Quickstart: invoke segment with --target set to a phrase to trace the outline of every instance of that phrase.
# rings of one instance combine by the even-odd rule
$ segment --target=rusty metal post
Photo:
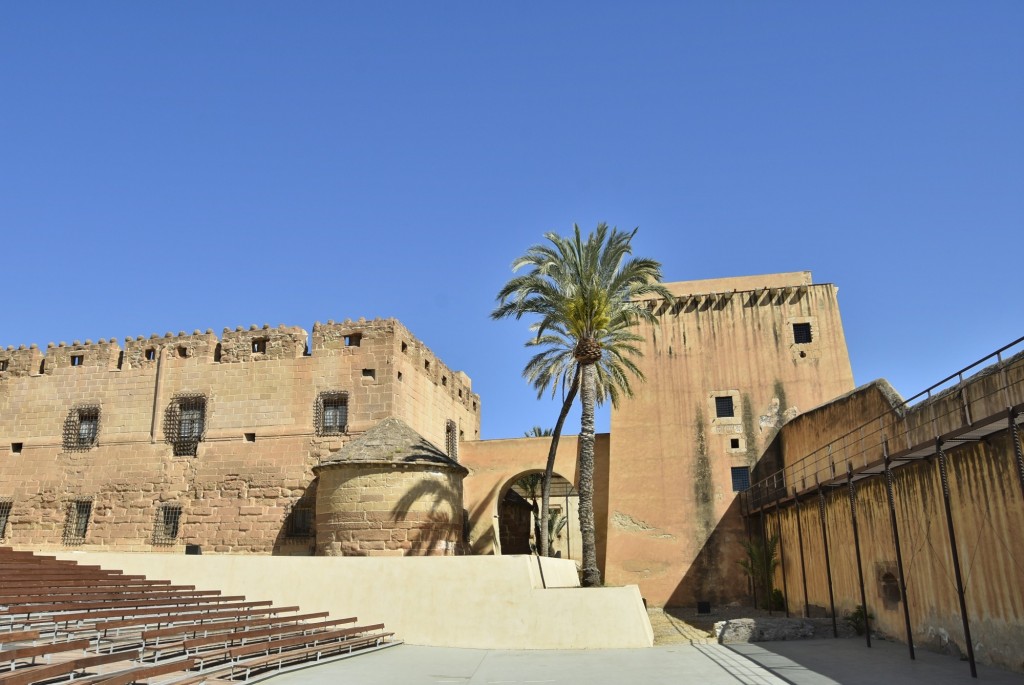
[[[786,617],[790,618],[790,612],[788,606],[788,602],[789,598],[787,576],[785,561],[784,542],[782,534],[782,525],[779,501],[779,491],[776,489],[775,508],[777,527],[777,535],[778,539],[777,543],[782,571],[783,589],[783,601]],[[772,603],[772,598],[769,598],[769,602]]]
[[[969,664],[972,677],[977,678],[977,671],[969,622],[962,576],[952,515],[946,455],[942,447],[942,440],[937,438],[936,445],[947,527],[955,579]]]
[[[866,641],[867,646],[871,648],[870,623],[868,609],[866,603],[866,595],[862,565],[856,509],[856,491],[852,477],[852,466],[848,461],[847,466],[847,477],[853,534],[861,599],[861,605],[863,613]]]
[[[804,606],[804,616],[810,618],[806,571],[803,544],[800,503],[797,493],[796,487],[794,487],[794,492],[795,512],[797,524],[798,540],[803,590]]]
[[[834,636],[838,639],[838,630],[835,607],[828,541],[826,522],[825,503],[824,491],[819,483],[818,489],[819,495],[819,512],[823,544],[825,556],[825,564],[829,596],[830,607]]]
[[[914,646],[903,562],[894,499],[893,478],[887,440],[883,440],[883,450],[885,469],[884,474],[893,540],[895,549],[898,577],[905,623],[905,631],[911,660],[916,659]]]
[[[1015,458],[1019,478],[1022,491],[1022,495],[1024,495],[1024,453],[1022,450],[1021,440],[1018,427],[1016,421],[1017,416],[1012,409],[1008,409],[1008,414],[1009,426],[1012,438]]]
[[[752,514],[749,510],[749,504],[748,497],[745,496],[741,498],[741,515],[743,516],[746,530],[748,550],[752,544],[752,540],[751,523],[750,518]],[[749,578],[754,607],[757,608],[757,603],[756,582],[753,573]]]
[[[764,505],[762,505],[759,516],[762,550],[762,560],[767,561],[766,551],[767,553],[767,518]],[[766,572],[765,579],[770,587],[765,587],[765,592],[767,596],[767,605],[769,616],[773,615],[772,606],[772,594],[773,581],[772,574]]]

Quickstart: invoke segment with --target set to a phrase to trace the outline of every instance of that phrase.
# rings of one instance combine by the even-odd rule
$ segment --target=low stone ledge
[[[721,621],[714,624],[714,633],[719,643],[728,644],[775,641],[809,639],[815,637],[815,624],[811,621],[806,619],[780,618],[743,618]]]

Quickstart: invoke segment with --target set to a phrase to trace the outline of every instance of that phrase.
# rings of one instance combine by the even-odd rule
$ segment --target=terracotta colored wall
[[[472,393],[468,377],[447,367],[395,320],[362,320],[314,325],[309,357],[305,354],[306,332],[296,328],[226,329],[220,339],[211,332],[126,339],[124,349],[115,340],[50,346],[45,355],[33,348],[0,350],[0,497],[13,501],[5,544],[42,549],[60,548],[68,502],[89,497],[94,506],[85,548],[140,551],[178,550],[186,543],[201,544],[206,552],[312,553],[312,539],[285,537],[286,515],[312,482],[311,467],[381,419],[395,413],[430,441],[444,448],[446,421],[455,421],[465,435],[479,433],[479,397]],[[167,405],[182,392],[206,396],[205,435],[194,457],[175,456],[163,433]],[[349,435],[316,437],[314,422],[316,397],[320,391],[348,392]],[[100,407],[98,445],[83,451],[68,451],[61,440],[68,414],[84,404]],[[160,504],[176,504],[182,507],[180,535],[172,545],[155,545],[153,536]],[[265,352],[253,352],[253,340],[265,339]],[[430,358],[430,369],[419,362]]]
[[[981,661],[1024,672],[1024,537],[1024,496],[1006,416],[1006,406],[1024,403],[1024,358],[1018,356],[1004,371],[986,371],[966,383],[909,409],[904,417],[891,407],[891,391],[884,381],[876,382],[787,424],[778,437],[788,473],[815,472],[815,468],[801,468],[801,459],[819,462],[828,441],[858,445],[849,460],[856,467],[882,459],[882,432],[873,433],[874,426],[884,425],[891,453],[903,447],[908,434],[913,441],[928,442],[930,433],[950,431],[968,418],[964,406],[970,407],[972,422],[996,416],[998,431],[984,440],[956,447],[952,442],[946,445],[951,509],[965,585],[966,604],[976,656]],[[915,644],[965,654],[966,646],[957,596],[937,456],[905,464],[893,470],[895,511],[906,575],[912,634]],[[887,573],[899,577],[884,477],[873,477],[855,482],[857,517],[868,609],[875,617],[875,628],[897,640],[905,640],[903,604],[886,597],[882,580]],[[807,493],[801,501],[798,532],[796,507],[786,506],[765,516],[769,534],[780,529],[790,609],[799,614],[809,604],[814,615],[826,614],[829,602],[817,493]],[[837,613],[841,618],[861,603],[848,487],[829,489],[824,501]],[[847,470],[839,448],[834,448],[839,475]],[[775,583],[782,588],[783,574],[780,567]],[[800,489],[801,480],[791,477],[789,482]],[[806,572],[807,601],[802,591]]]
[[[497,520],[498,505],[508,488],[523,474],[545,470],[550,438],[519,438],[505,440],[471,441],[462,444],[460,462],[471,471],[464,481],[464,500],[469,522],[469,552],[475,554],[493,554],[499,552]],[[599,565],[604,563],[606,533],[602,525],[607,518],[609,435],[597,434],[595,442],[595,517],[598,523],[598,549]],[[573,483],[578,484],[577,464],[578,436],[564,434],[560,440],[555,467],[555,472]]]
[[[659,324],[641,327],[644,357],[640,365],[648,381],[637,386],[636,395],[612,412],[607,563],[607,581],[615,584],[638,583],[649,605],[682,605],[705,599],[716,603],[736,599],[746,586],[736,564],[745,534],[732,484],[732,467],[751,468],[784,420],[852,389],[853,381],[834,285],[810,285],[810,273],[799,272],[668,285],[678,299],[675,307],[652,301]],[[733,397],[735,417],[717,419],[714,396]],[[799,345],[794,342],[793,323],[811,323],[812,343]]]

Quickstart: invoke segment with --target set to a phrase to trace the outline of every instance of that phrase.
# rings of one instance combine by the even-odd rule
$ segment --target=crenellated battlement
[[[150,337],[125,338],[125,345],[122,368],[145,368],[156,363],[161,355],[182,358],[193,358],[211,362],[215,361],[216,351],[219,341],[211,328],[204,333],[197,329],[190,335],[181,330],[177,335],[168,332],[161,337],[154,333]]]
[[[395,318],[360,319],[354,320],[315,322],[311,337],[304,328],[281,324],[273,329],[269,324],[224,328],[219,338],[212,330],[157,334],[125,338],[123,347],[113,338],[47,344],[45,352],[34,345],[0,350],[0,380],[18,377],[51,375],[63,369],[87,369],[91,371],[113,371],[144,370],[157,364],[161,359],[192,360],[196,363],[223,364],[318,357],[359,356],[365,359],[367,372],[386,365],[395,364],[394,378],[400,382],[407,376],[425,379],[456,401],[474,412],[478,411],[479,397],[473,394],[471,380],[464,372],[452,370]]]

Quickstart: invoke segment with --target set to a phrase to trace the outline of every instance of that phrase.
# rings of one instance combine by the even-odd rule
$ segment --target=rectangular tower
[[[650,605],[690,605],[699,600],[721,603],[745,594],[746,583],[738,564],[746,537],[735,494],[748,486],[750,470],[778,428],[789,418],[851,390],[854,386],[834,285],[812,283],[810,271],[665,284],[677,302],[651,301],[659,322],[641,326],[643,359],[638,362],[648,380],[635,387],[635,396],[612,411],[605,577],[610,584],[637,583]]]

